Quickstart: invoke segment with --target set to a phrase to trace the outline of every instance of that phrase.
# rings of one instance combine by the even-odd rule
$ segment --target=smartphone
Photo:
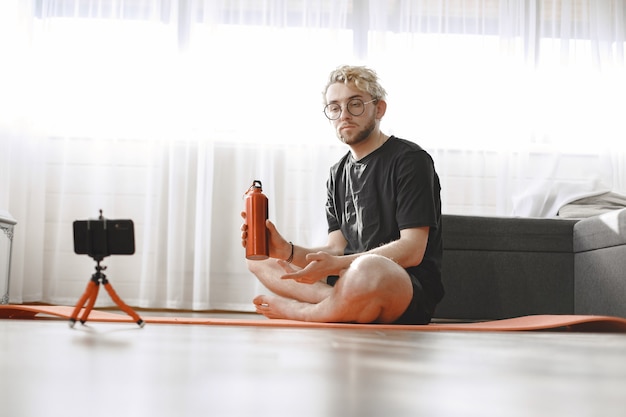
[[[74,239],[74,250],[76,254],[86,254],[94,258],[100,260],[110,255],[131,255],[135,253],[134,225],[133,221],[128,219],[118,220],[105,219],[101,218],[97,220],[88,220],[76,221],[73,223]]]

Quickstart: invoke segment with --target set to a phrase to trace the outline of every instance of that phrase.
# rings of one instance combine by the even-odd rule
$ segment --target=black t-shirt
[[[444,293],[441,281],[441,267],[442,253],[440,185],[433,161],[429,154],[415,143],[392,136],[379,148],[357,162],[349,151],[331,170],[327,185],[326,215],[330,232],[340,229],[347,242],[346,255],[364,252],[399,239],[401,229],[429,226],[430,230],[423,261],[417,266],[406,268],[407,272],[418,279],[426,295],[434,305],[440,301]]]

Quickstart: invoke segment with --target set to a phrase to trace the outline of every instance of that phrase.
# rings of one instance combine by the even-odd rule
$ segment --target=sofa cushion
[[[443,215],[443,241],[444,249],[472,250],[535,252],[558,252],[573,253],[573,227],[579,221],[575,219],[543,218],[493,217],[451,215]]]

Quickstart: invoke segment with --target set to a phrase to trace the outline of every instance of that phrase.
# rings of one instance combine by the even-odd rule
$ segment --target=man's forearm
[[[335,256],[342,256],[344,252],[329,246],[318,247],[314,248],[307,248],[293,244],[291,244],[289,249],[290,253],[285,258],[287,260],[291,253],[291,246],[293,247],[293,255],[291,263],[299,267],[304,268],[309,262],[306,258],[307,254],[314,253],[323,252]]]
[[[418,227],[420,228],[405,229],[401,231],[401,237],[397,240],[373,249],[367,252],[384,256],[392,260],[404,268],[418,265],[422,262],[428,240],[429,227]]]

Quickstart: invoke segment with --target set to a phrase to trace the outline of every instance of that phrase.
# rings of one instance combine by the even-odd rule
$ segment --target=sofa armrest
[[[575,314],[608,315],[626,317],[626,209],[610,212],[582,220],[574,227],[575,273]]]

